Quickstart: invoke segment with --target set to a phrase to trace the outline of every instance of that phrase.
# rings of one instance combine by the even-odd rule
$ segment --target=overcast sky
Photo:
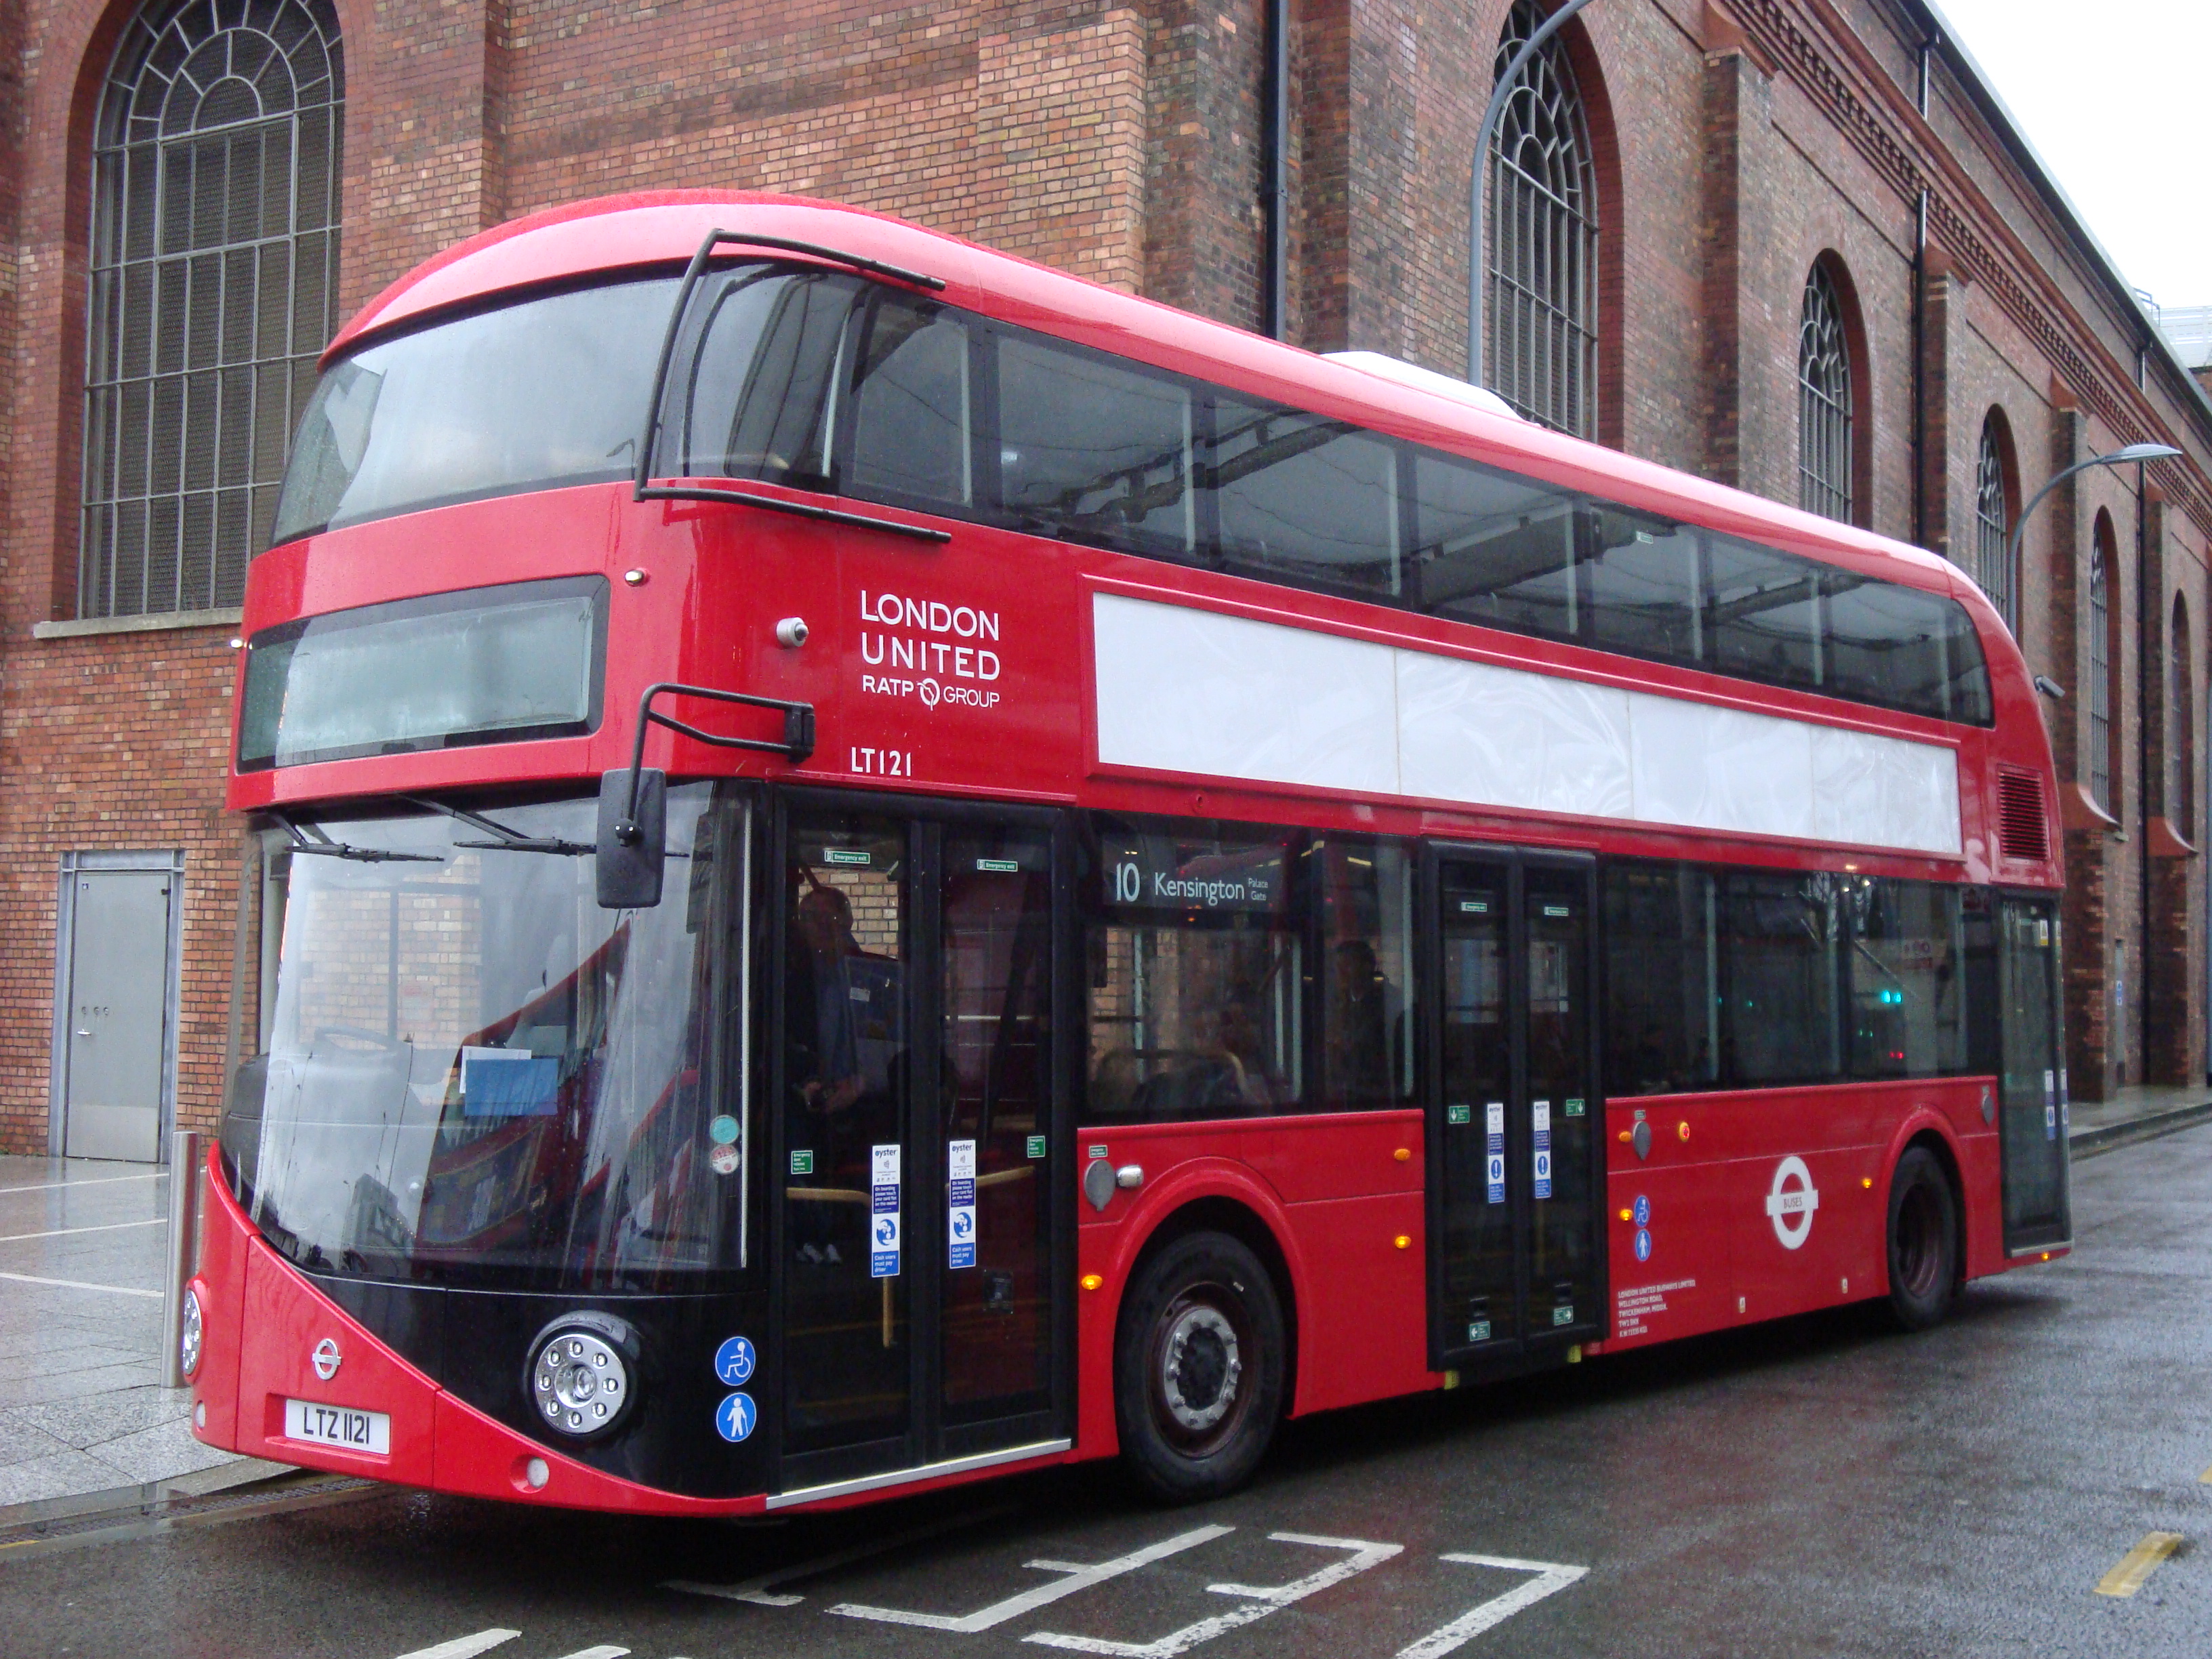
[[[2212,305],[2212,0],[1936,0],[2049,168],[2130,283],[2168,307]]]

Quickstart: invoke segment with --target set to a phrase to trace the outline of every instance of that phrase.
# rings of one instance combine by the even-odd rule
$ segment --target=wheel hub
[[[1208,1305],[1185,1309],[1171,1324],[1161,1350],[1162,1399],[1174,1423],[1187,1432],[1201,1432],[1215,1426],[1227,1415],[1236,1402],[1243,1367],[1237,1332],[1222,1313]]]

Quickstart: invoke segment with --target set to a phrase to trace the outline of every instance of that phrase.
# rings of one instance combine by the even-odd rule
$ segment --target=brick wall
[[[2205,896],[2197,848],[2158,830],[2166,768],[2162,620],[2185,599],[2204,657],[2212,514],[2212,427],[2193,387],[2136,352],[2139,326],[1939,64],[1925,113],[1917,107],[1917,46],[1878,0],[1605,0],[1561,36],[1588,100],[1601,223],[1600,437],[1610,444],[1786,501],[1796,500],[1796,330],[1807,270],[1828,258],[1854,298],[1861,517],[1881,532],[1970,555],[1977,444],[1988,410],[2003,411],[2024,495],[2068,462],[2150,435],[2183,443],[2189,461],[2152,469],[2156,523],[2139,510],[2134,475],[2087,474],[2039,509],[2020,571],[2024,651],[2068,696],[2045,705],[2066,798],[2069,1055],[2085,1095],[2145,1076],[2202,1075]],[[582,9],[555,0],[341,0],[348,76],[342,293],[349,310],[427,255],[505,217],[613,190],[700,185],[787,190],[881,209],[1249,328],[1261,321],[1264,0],[1026,0],[865,9],[841,0],[723,0]],[[0,845],[15,928],[0,963],[0,1147],[43,1148],[58,866],[66,850],[183,848],[187,854],[183,1113],[199,1121],[216,1107],[238,833],[219,811],[231,655],[228,627],[33,640],[33,624],[73,615],[90,116],[125,9],[95,0],[20,0],[0,9]],[[1451,373],[1464,365],[1472,149],[1508,0],[1291,0],[1288,334],[1301,344],[1383,350]],[[2099,513],[2112,518],[2121,642],[2117,814],[2107,822],[2083,793],[2084,564]],[[2209,667],[2191,676],[2200,752]],[[2116,1003],[2113,943],[2126,941],[2128,1003]]]

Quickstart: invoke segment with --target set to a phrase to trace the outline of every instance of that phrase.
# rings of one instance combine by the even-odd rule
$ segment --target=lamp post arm
[[[2024,543],[2024,532],[2030,517],[2035,510],[2058,486],[2075,476],[2110,459],[2106,457],[2094,457],[2070,465],[2051,477],[2021,511],[2014,525],[2008,553],[2008,568],[2017,569]]]
[[[1503,111],[1529,60],[1590,0],[1571,0],[1545,20],[1520,47],[1497,82],[1482,119],[1475,143],[1470,191],[1470,260],[1468,313],[1468,381],[1477,387],[1484,385],[1484,349],[1482,331],[1483,252],[1483,205],[1489,158],[1495,130]]]

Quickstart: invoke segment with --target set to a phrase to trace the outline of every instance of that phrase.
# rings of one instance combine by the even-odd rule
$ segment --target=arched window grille
[[[2177,595],[2172,621],[2169,725],[2173,757],[2174,791],[2169,813],[2177,833],[2185,840],[2194,837],[2194,678],[2190,647],[2190,629],[2185,602]]]
[[[155,0],[128,25],[103,91],[95,132],[78,614],[96,617],[186,611],[238,604],[249,557],[266,540],[295,415],[313,383],[315,358],[332,333],[338,245],[337,181],[344,81],[337,19],[331,0]]]
[[[1985,419],[1981,435],[1977,477],[1977,580],[2008,624],[2018,629],[2008,542],[2010,532],[2004,463],[1996,416]]]
[[[2106,551],[2100,534],[2093,548],[2087,582],[2089,619],[2089,672],[2087,675],[2089,779],[2092,799],[2100,809],[2115,817],[2112,779],[2111,664],[2110,635],[2112,614],[2108,586]]]
[[[1803,295],[1799,352],[1801,418],[1800,450],[1801,506],[1809,511],[1849,523],[1853,514],[1850,363],[1841,299],[1826,266],[1816,262],[1808,276]]]
[[[1596,433],[1598,204],[1595,169],[1584,106],[1565,46],[1556,34],[1530,59],[1500,115],[1492,154],[1488,204],[1489,285],[1486,356],[1491,387],[1522,414],[1555,428],[1589,438]],[[1545,16],[1533,0],[1516,0],[1503,32],[1492,71],[1492,87]]]

